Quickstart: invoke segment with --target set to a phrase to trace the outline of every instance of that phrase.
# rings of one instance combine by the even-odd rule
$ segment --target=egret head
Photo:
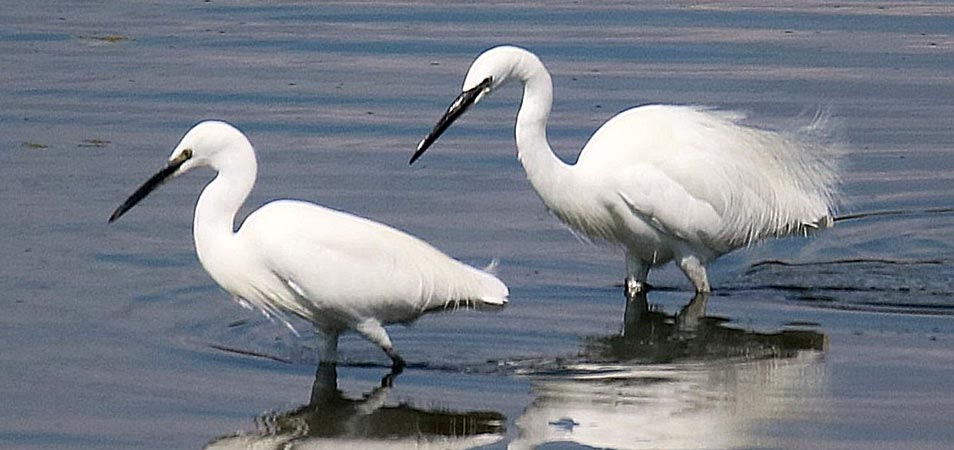
[[[209,166],[219,171],[233,159],[229,150],[250,145],[245,135],[231,124],[221,121],[210,120],[201,122],[192,127],[182,138],[171,154],[169,160],[170,165],[182,160],[180,167],[174,172],[175,177],[196,167]]]
[[[528,71],[543,67],[538,58],[530,52],[522,48],[511,46],[499,46],[488,50],[481,54],[472,64],[465,79],[461,93],[452,103],[430,132],[419,144],[410,161],[412,165],[440,136],[454,121],[462,115],[472,106],[499,87],[514,79],[525,81],[530,77]]]
[[[243,146],[251,148],[246,137],[235,127],[227,123],[219,121],[204,121],[197,124],[186,133],[172,152],[166,166],[161,169],[147,180],[117,208],[109,218],[109,222],[115,221],[161,185],[167,181],[197,167],[209,166],[219,171],[232,160],[224,150]]]

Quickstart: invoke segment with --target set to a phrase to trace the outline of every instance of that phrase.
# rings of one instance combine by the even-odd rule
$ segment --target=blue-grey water
[[[942,210],[954,205],[954,7],[947,2],[608,2],[594,6],[584,2],[445,2],[9,1],[0,12],[0,447],[21,449],[318,448],[722,448],[954,449],[954,214]],[[555,103],[548,133],[555,149],[570,162],[598,124],[631,105],[660,102],[709,105],[745,111],[761,127],[784,128],[830,107],[847,151],[841,214],[902,211],[843,222],[815,238],[774,241],[730,254],[709,267],[715,292],[706,302],[692,301],[688,283],[673,267],[653,272],[648,304],[624,306],[621,254],[579,242],[543,209],[515,158],[512,126],[520,89],[502,89],[467,115],[414,167],[406,164],[415,145],[454,98],[471,60],[484,49],[505,42],[535,50],[554,75]],[[472,265],[500,259],[499,276],[512,288],[511,303],[501,312],[433,315],[389,333],[411,366],[388,388],[380,388],[387,362],[378,349],[353,335],[343,340],[338,374],[315,370],[316,350],[306,323],[295,323],[301,337],[232,302],[201,269],[191,245],[192,206],[212,172],[192,173],[162,188],[116,224],[105,224],[111,211],[165,160],[177,140],[194,122],[210,118],[227,119],[248,133],[258,150],[261,176],[243,214],[273,198],[299,197],[403,228]]]

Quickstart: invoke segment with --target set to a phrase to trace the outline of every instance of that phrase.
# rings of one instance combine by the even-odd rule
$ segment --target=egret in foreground
[[[409,323],[426,313],[466,307],[476,308],[502,306],[507,302],[508,288],[495,276],[456,261],[419,239],[379,223],[303,201],[279,200],[268,203],[250,214],[238,230],[234,228],[235,215],[249,194],[256,179],[257,165],[254,149],[245,135],[229,124],[218,121],[205,121],[194,126],[174,149],[166,167],[150,178],[116,209],[108,221],[113,222],[164,182],[195,168],[207,166],[219,173],[203,190],[196,204],[193,229],[196,251],[201,264],[217,283],[242,302],[255,306],[269,315],[293,314],[312,322],[320,341],[321,362],[336,362],[338,334],[352,329],[380,347],[392,359],[394,368],[400,370],[405,363],[395,350],[383,325],[394,323]]]
[[[410,162],[417,160],[456,119],[491,92],[514,80],[523,85],[524,93],[515,128],[517,155],[532,185],[548,209],[573,230],[595,240],[618,244],[626,254],[625,292],[630,299],[645,289],[649,269],[674,260],[700,294],[711,291],[705,265],[720,255],[770,237],[796,235],[831,226],[833,202],[839,177],[837,149],[825,143],[826,125],[823,114],[804,129],[793,132],[774,132],[743,125],[741,114],[691,106],[647,105],[623,111],[602,125],[583,148],[576,164],[568,165],[555,156],[547,140],[546,127],[552,104],[552,77],[537,56],[525,49],[502,45],[484,52],[472,64],[463,83],[463,91],[419,145]]]

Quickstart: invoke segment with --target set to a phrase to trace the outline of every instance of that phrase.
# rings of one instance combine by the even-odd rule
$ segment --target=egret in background
[[[426,313],[466,307],[498,307],[507,303],[508,289],[497,277],[456,261],[421,240],[380,223],[302,201],[279,200],[268,203],[249,215],[237,232],[234,227],[234,217],[250,192],[256,179],[257,163],[252,144],[238,129],[221,121],[205,121],[194,126],[174,149],[167,166],[146,181],[108,219],[113,222],[167,180],[198,167],[208,166],[219,173],[203,190],[196,205],[193,228],[197,258],[212,278],[230,294],[272,316],[295,315],[313,323],[320,341],[321,363],[336,362],[338,334],[352,329],[380,347],[391,359],[396,370],[405,366],[382,325],[411,322]]]
[[[838,151],[826,142],[826,116],[820,115],[809,126],[794,132],[772,132],[741,124],[742,114],[691,106],[649,105],[632,108],[613,117],[596,131],[580,153],[576,164],[568,165],[555,156],[547,140],[546,126],[552,104],[552,77],[537,56],[525,49],[504,45],[484,52],[472,64],[463,83],[463,91],[420,144],[409,162],[417,160],[456,119],[491,92],[514,80],[523,85],[524,93],[515,128],[517,154],[532,185],[548,209],[573,230],[595,240],[618,244],[626,253],[626,295],[631,299],[645,290],[649,269],[674,260],[700,294],[711,291],[705,265],[720,255],[770,237],[794,235],[832,226],[833,202],[839,177]]]

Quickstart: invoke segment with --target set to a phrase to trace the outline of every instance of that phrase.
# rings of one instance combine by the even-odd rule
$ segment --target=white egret
[[[552,103],[552,77],[537,56],[525,49],[503,45],[484,52],[472,64],[463,83],[463,91],[419,145],[410,162],[417,160],[456,119],[491,92],[514,80],[523,84],[524,93],[515,128],[517,155],[532,185],[548,209],[573,230],[595,240],[618,244],[626,253],[626,291],[628,299],[645,289],[649,269],[674,260],[692,283],[697,294],[710,291],[705,265],[720,255],[769,237],[780,237],[831,226],[833,201],[839,176],[837,149],[824,143],[825,121],[822,115],[800,132],[774,132],[743,125],[741,114],[691,106],[649,105],[631,108],[611,118],[595,132],[580,153],[576,164],[567,164],[554,155],[545,134]]]
[[[494,276],[454,260],[421,240],[385,225],[349,214],[302,201],[279,200],[268,203],[250,214],[238,230],[234,232],[234,216],[249,194],[256,179],[257,165],[254,149],[245,135],[229,124],[218,121],[205,121],[194,126],[174,149],[167,166],[150,178],[116,209],[108,221],[113,222],[165,181],[198,167],[208,166],[219,173],[203,190],[196,204],[193,229],[196,251],[201,264],[217,283],[236,298],[271,315],[288,313],[302,317],[313,324],[319,337],[322,362],[336,362],[338,335],[351,328],[382,348],[397,369],[404,367],[404,361],[395,350],[383,325],[394,323],[410,323],[425,313],[467,307],[501,306],[507,302],[508,288]]]

